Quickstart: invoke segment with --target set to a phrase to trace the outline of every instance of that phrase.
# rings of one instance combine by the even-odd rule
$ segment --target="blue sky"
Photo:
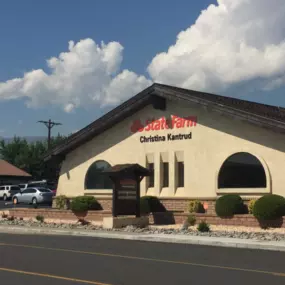
[[[147,72],[147,68],[157,54],[168,50],[169,46],[175,45],[177,34],[193,25],[203,9],[218,2],[207,0],[191,1],[187,0],[165,1],[133,1],[129,0],[119,1],[94,1],[90,0],[80,1],[71,0],[61,1],[54,1],[11,0],[0,2],[0,32],[1,36],[0,55],[0,82],[4,83],[8,80],[16,78],[22,78],[24,73],[37,69],[41,69],[49,75],[46,60],[52,57],[57,57],[62,52],[68,52],[68,42],[72,40],[76,43],[81,40],[89,38],[100,44],[101,40],[107,43],[114,41],[125,47],[122,53],[123,59],[120,65],[120,70],[126,69],[143,76],[148,80],[152,76],[151,80],[160,79],[155,71]],[[17,99],[6,99],[0,101],[0,136],[8,137],[13,135],[28,136],[46,135],[46,130],[43,125],[37,124],[37,120],[46,120],[50,118],[63,124],[63,126],[55,128],[53,132],[70,133],[83,127],[112,108],[113,104],[102,108],[96,102],[92,105],[84,106],[79,105],[73,112],[66,113],[60,104],[54,104],[32,107],[26,107],[27,98],[19,96]],[[273,92],[265,92],[258,89],[260,76],[249,77],[249,80],[235,81],[229,88],[221,89],[219,93],[272,104],[285,105],[283,97],[284,87],[276,87]],[[0,95],[7,96],[0,90]],[[195,64],[189,60],[189,65]],[[276,39],[271,40],[276,43]]]

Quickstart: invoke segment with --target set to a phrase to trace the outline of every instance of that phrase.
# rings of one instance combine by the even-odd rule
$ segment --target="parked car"
[[[35,205],[38,204],[52,204],[52,198],[54,194],[50,189],[39,187],[34,187],[32,188],[28,188],[24,190],[21,191],[13,196],[13,200],[14,204],[22,203]]]
[[[11,199],[13,196],[21,191],[20,187],[16,185],[2,185],[4,186],[0,186],[0,198],[1,198],[5,201]]]

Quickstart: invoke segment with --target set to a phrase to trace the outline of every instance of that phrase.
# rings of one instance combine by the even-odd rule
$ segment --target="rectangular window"
[[[163,183],[162,187],[169,187],[169,164],[168,162],[164,162],[163,165]]]
[[[148,184],[148,188],[150,188],[154,187],[154,163],[149,163],[148,166],[148,168],[151,172],[150,176],[148,177],[149,179],[148,178],[149,183]]]
[[[184,187],[184,162],[178,162],[178,187]]]

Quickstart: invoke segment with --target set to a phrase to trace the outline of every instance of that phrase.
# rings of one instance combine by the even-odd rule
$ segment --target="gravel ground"
[[[197,230],[196,226],[186,228],[182,225],[157,226],[151,225],[144,228],[138,228],[131,225],[121,229],[112,229],[108,231],[115,231],[132,232],[150,234],[166,234],[168,235],[175,234],[199,236],[226,237],[248,239],[275,241],[285,241],[285,228],[266,229],[242,227],[226,226],[210,226],[210,232],[201,233]],[[45,220],[45,222],[40,222],[33,219],[18,219],[10,220],[6,218],[2,218],[0,221],[0,225],[9,225],[31,227],[38,227],[70,229],[95,230],[102,230],[102,227],[100,223],[89,223],[85,224],[84,222],[73,221],[65,222],[57,220]]]

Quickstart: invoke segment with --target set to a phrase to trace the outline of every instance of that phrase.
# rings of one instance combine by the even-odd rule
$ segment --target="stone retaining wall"
[[[84,213],[80,214],[76,214],[70,210],[45,209],[33,209],[19,208],[17,209],[9,209],[9,216],[13,216],[17,218],[34,218],[39,215],[44,217],[46,219],[70,220],[76,220],[80,218],[83,218],[89,221],[102,221],[104,217],[110,217],[112,212],[108,211],[91,211]]]
[[[206,208],[206,213],[210,215],[215,215],[215,206],[216,198],[207,198],[203,199],[195,198],[176,198],[178,197],[170,198],[164,198],[163,197],[159,198],[160,201],[164,206],[167,211],[182,212],[188,212],[188,209],[189,201],[198,199]],[[110,211],[112,211],[112,198],[96,198],[97,200],[100,204],[103,210]],[[247,205],[250,199],[246,198],[248,199],[244,199],[244,203]],[[56,208],[55,203],[53,200],[53,208]],[[86,196],[88,196],[87,193]]]
[[[167,211],[186,212],[188,212],[189,201],[193,200],[197,200],[195,199],[175,198],[160,198],[160,202],[163,204]],[[198,200],[205,205],[207,205],[207,209],[206,210],[208,214],[214,214],[215,212],[215,203],[216,199],[197,199]]]
[[[190,201],[195,200],[199,200],[203,204],[206,206],[206,213],[210,215],[215,215],[215,208],[216,198],[180,198],[176,197],[172,198],[168,198],[158,197],[160,201],[164,206],[167,211],[182,212],[188,212],[188,206]],[[112,209],[112,198],[96,198],[101,205],[104,210],[107,210],[111,211]],[[248,205],[250,198],[244,198],[244,203]]]
[[[285,227],[285,217],[277,220],[269,221],[264,221],[260,222],[252,215],[245,214],[243,215],[236,215],[232,217],[228,218],[221,218],[215,215],[207,214],[195,214],[196,218],[196,223],[199,223],[203,221],[211,225],[227,225],[236,226],[259,227]],[[187,218],[189,214],[187,213],[163,212],[165,213],[155,213],[151,214],[150,219],[150,223],[161,224],[182,224]]]
[[[103,217],[111,217],[111,212],[106,210],[100,211],[91,211],[84,213],[80,214],[76,214],[70,210],[44,209],[37,209],[17,208],[15,209],[10,209],[5,211],[9,216],[13,216],[17,218],[34,218],[39,215],[44,217],[45,219],[66,220],[77,220],[83,218],[89,221],[103,221]],[[261,227],[285,227],[285,217],[281,218],[282,219],[272,221],[260,222],[252,215],[236,215],[230,218],[221,218],[215,215],[211,214],[195,214],[196,218],[196,223],[199,223],[203,221],[211,225],[229,225],[234,226]],[[184,212],[162,212],[158,213],[154,213],[149,216],[151,224],[182,224],[187,218],[189,214]]]

